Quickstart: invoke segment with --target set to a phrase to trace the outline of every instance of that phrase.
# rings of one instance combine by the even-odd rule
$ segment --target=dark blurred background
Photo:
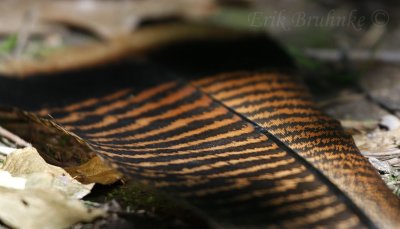
[[[339,119],[375,120],[386,114],[399,115],[400,111],[400,46],[398,41],[400,37],[399,21],[400,2],[395,0],[383,0],[379,1],[365,0],[337,1],[331,0],[283,0],[279,1],[265,0],[173,0],[167,1],[145,0],[121,0],[115,1],[93,0],[0,0],[0,74],[13,74],[20,67],[19,62],[27,59],[42,60],[49,52],[87,42],[110,40],[122,35],[130,33],[138,28],[167,21],[182,19],[196,22],[217,24],[246,31],[264,32],[280,43],[292,58],[298,67],[298,72],[308,84],[322,108],[330,114]]]

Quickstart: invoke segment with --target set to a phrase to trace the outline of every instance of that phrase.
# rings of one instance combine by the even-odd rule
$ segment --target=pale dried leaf
[[[27,180],[26,188],[38,188],[47,189],[54,188],[63,192],[69,196],[69,197],[78,199],[88,194],[92,188],[94,184],[83,185],[73,178],[63,169],[46,163],[42,157],[38,153],[35,148],[30,147],[17,150],[8,155],[2,169],[3,170],[8,172],[14,176],[21,176],[26,178]]]
[[[114,183],[122,178],[122,174],[117,171],[109,166],[100,158],[96,156],[91,159],[86,163],[76,167],[65,168],[68,173],[72,175],[76,179],[83,183],[97,183],[105,185]]]
[[[21,177],[13,177],[9,172],[0,170],[0,187],[10,188],[22,190],[25,188],[26,183],[26,179]]]
[[[56,190],[50,189],[47,190],[43,189],[17,190],[4,188],[0,187],[0,220],[5,224],[13,228],[37,228],[43,229],[66,228],[83,221],[88,222],[98,217],[103,216],[106,214],[104,210],[100,209],[89,209],[81,202],[77,200],[71,199]]]
[[[16,150],[16,148],[9,147],[5,146],[1,146],[0,144],[0,154],[4,155],[8,155],[12,153],[12,152]]]

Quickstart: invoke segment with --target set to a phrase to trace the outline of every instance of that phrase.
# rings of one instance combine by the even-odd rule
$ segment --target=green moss
[[[90,194],[84,198],[88,206],[97,206],[97,203],[106,203],[114,200],[120,205],[124,214],[120,215],[126,220],[133,222],[136,228],[157,228],[162,229],[173,228],[177,228],[205,229],[209,228],[205,221],[198,216],[192,211],[182,202],[172,198],[168,195],[158,191],[145,185],[130,181],[125,183],[119,182],[112,185],[96,185]]]
[[[247,30],[251,29],[252,30],[265,31],[266,28],[262,26],[256,26],[252,25],[251,16],[251,15],[255,13],[254,10],[235,7],[222,7],[214,14],[208,19],[208,22],[219,25],[224,26],[225,26],[237,29]]]
[[[140,210],[145,210],[151,212],[161,212],[166,213],[173,209],[177,209],[177,204],[173,202],[168,199],[163,195],[150,188],[137,184],[133,183],[129,183],[120,186],[109,192],[107,196],[107,200],[115,199],[125,208]]]
[[[394,194],[400,197],[400,176],[392,175],[386,174],[388,175],[383,175],[383,178],[386,184],[392,189]]]
[[[351,85],[357,82],[357,81],[361,75],[361,72],[352,68],[344,63],[329,63],[318,60],[305,56],[303,51],[298,48],[290,45],[287,49],[289,53],[294,59],[297,65],[301,71],[307,75],[314,75],[320,77],[320,79],[323,79],[336,85],[343,85],[341,86]]]
[[[16,47],[18,39],[18,36],[15,34],[8,36],[5,40],[0,43],[0,54],[11,54],[11,53]]]
[[[293,57],[296,63],[300,69],[307,71],[317,71],[321,70],[325,68],[324,64],[318,61],[313,60],[305,56],[303,52],[298,48],[293,46],[288,46],[287,49],[289,55]]]

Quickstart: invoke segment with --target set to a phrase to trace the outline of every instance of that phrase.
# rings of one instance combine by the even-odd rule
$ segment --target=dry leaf
[[[117,171],[109,166],[105,164],[103,160],[97,156],[95,156],[86,163],[79,166],[73,167],[65,168],[68,173],[76,179],[85,184],[92,183],[97,183],[105,185],[114,183],[122,178],[122,174]]]
[[[40,18],[52,22],[56,21],[84,28],[95,33],[100,36],[107,39],[122,35],[127,35],[133,31],[140,21],[148,19],[159,19],[173,17],[200,18],[209,14],[215,7],[213,0],[176,0],[165,2],[161,2],[157,0],[137,1],[125,1],[121,2],[105,1],[65,1],[51,1],[44,4],[40,5]]]
[[[71,46],[61,49],[57,49],[39,59],[9,59],[3,60],[0,64],[0,72],[5,76],[17,76],[21,78],[40,74],[53,74],[69,70],[83,69],[117,61],[131,55],[141,54],[146,51],[151,50],[163,45],[189,39],[200,39],[206,37],[223,37],[228,38],[244,36],[245,34],[232,30],[211,26],[202,26],[197,24],[177,23],[178,24],[159,25],[140,29],[128,35],[117,36],[103,42],[94,41],[78,45]]]
[[[362,134],[353,136],[356,144],[360,150],[363,155],[370,157],[374,157],[382,161],[388,161],[391,166],[400,166],[397,160],[390,160],[392,159],[399,158],[400,156],[399,141],[400,143],[400,129],[389,131],[384,131],[378,129],[374,131],[367,134]],[[398,163],[394,164],[390,162]]]
[[[157,19],[173,17],[196,18],[203,17],[211,13],[215,7],[214,1],[210,0],[176,0],[165,2],[161,2],[157,0],[137,1],[94,1],[90,0],[76,1],[72,1],[60,0],[56,1],[42,0],[38,1],[24,0],[10,0],[6,1],[2,1],[0,9],[0,34],[16,33],[23,24],[32,23],[31,33],[38,34],[48,34],[56,32],[66,32],[60,27],[56,27],[54,22],[61,22],[91,31],[104,38],[108,38],[124,34],[130,33],[141,20],[152,19]],[[26,19],[28,14],[31,14],[31,20]]]
[[[26,183],[26,179],[21,177],[13,177],[9,172],[0,170],[0,187],[10,188],[23,190],[25,187]]]
[[[105,1],[45,1],[8,0],[3,2],[0,7],[0,34],[17,34],[17,43],[16,50],[13,50],[13,55],[1,60],[0,72],[7,75],[26,75],[42,73],[50,73],[96,65],[125,56],[129,49],[123,41],[107,42],[120,37],[128,37],[141,21],[167,18],[181,18],[196,19],[203,18],[211,14],[217,6],[213,0],[178,0],[162,2],[156,0],[146,1],[125,1],[121,2]],[[50,51],[35,57],[20,55],[28,45],[29,37],[39,33],[50,39],[56,37],[66,43],[55,47],[44,47],[41,49],[52,48]],[[96,39],[78,39],[65,28],[70,26],[76,27],[91,32],[105,42],[98,43]]]
[[[2,169],[3,170],[8,172],[14,176],[21,176],[27,178],[26,188],[34,188],[49,189],[54,188],[63,192],[72,198],[79,199],[88,194],[92,188],[94,184],[83,185],[74,179],[63,169],[46,163],[42,157],[38,153],[35,148],[30,147],[17,150],[8,155]]]
[[[5,155],[11,154],[12,152],[16,150],[16,148],[13,148],[5,146],[0,146],[0,154]]]
[[[3,223],[13,228],[28,228],[43,229],[66,228],[81,221],[91,221],[96,218],[105,215],[105,211],[101,209],[89,209],[81,202],[77,200],[71,199],[59,192],[53,189],[39,189],[19,190],[4,188],[0,187],[0,218]]]

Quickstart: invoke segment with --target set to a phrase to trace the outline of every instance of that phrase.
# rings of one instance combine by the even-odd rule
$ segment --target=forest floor
[[[286,0],[278,3],[274,1],[256,1],[256,10],[227,8],[214,19],[231,26],[267,31],[273,37],[281,42],[295,60],[299,68],[299,73],[309,87],[321,109],[336,119],[340,120],[346,131],[352,135],[361,151],[371,162],[394,193],[400,196],[400,48],[398,42],[400,31],[393,13],[388,14],[390,23],[368,26],[368,29],[347,28],[339,27],[301,26],[294,24],[282,25],[278,23],[272,23],[252,25],[252,17],[259,12],[263,16],[266,12],[277,15],[281,12],[292,16],[298,13],[309,15],[329,15],[331,5],[326,6],[305,0],[292,1]],[[132,181],[122,181],[110,186],[97,185],[85,199],[88,203],[95,202],[101,203],[116,212],[125,212],[121,215],[110,215],[107,219],[88,224],[76,224],[73,229],[90,228],[191,228],[195,225],[199,228],[205,228],[204,223],[195,216],[185,207],[150,189],[145,189]],[[34,129],[37,141],[47,139],[47,143],[39,150],[50,151],[51,142],[62,143],[63,147],[77,147],[58,137],[49,138],[37,128],[19,124],[14,130],[22,130],[18,135],[24,136],[24,131]],[[353,9],[359,9],[354,5],[336,8],[340,15],[350,15]],[[9,48],[6,43],[15,42],[8,38],[1,48],[0,53]],[[366,51],[366,55],[352,55],[355,50]],[[373,17],[373,11],[365,10],[364,14],[370,15],[369,20]],[[15,125],[15,119],[9,126]],[[385,14],[381,20],[386,20]],[[329,54],[325,55],[327,49]]]

